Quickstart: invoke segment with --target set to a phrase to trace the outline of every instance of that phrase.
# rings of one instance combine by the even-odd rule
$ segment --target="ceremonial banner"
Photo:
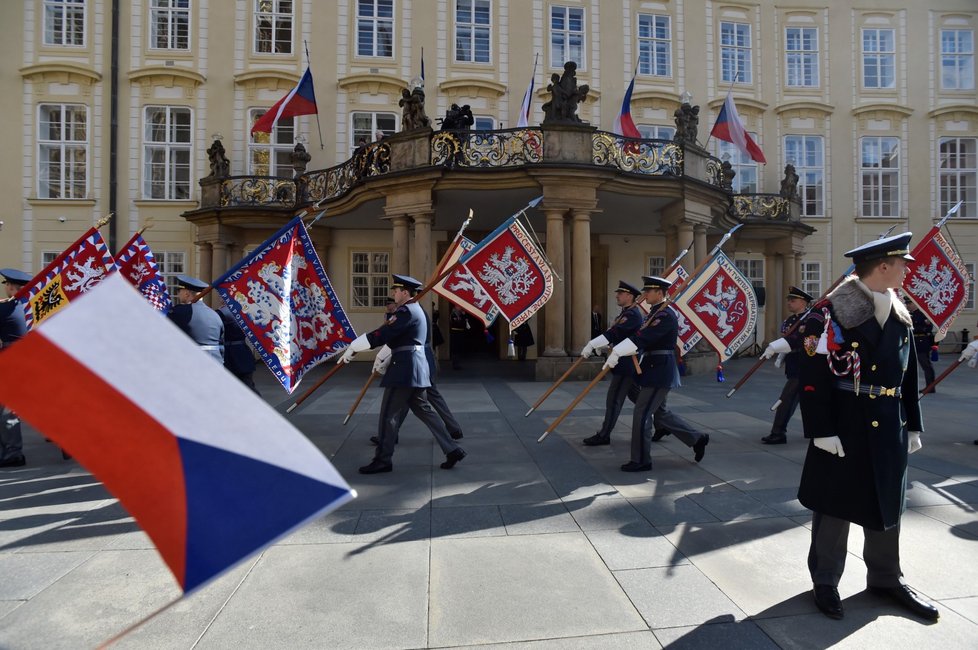
[[[138,232],[121,250],[117,257],[117,269],[147,300],[153,307],[164,314],[170,311],[172,304],[165,282],[158,268],[152,250]]]
[[[525,322],[549,300],[553,291],[553,277],[545,258],[532,241],[529,235],[513,216],[461,258],[460,262],[478,282],[500,312],[510,323],[510,332]]]
[[[356,336],[323,268],[302,220],[296,217],[213,284],[249,341],[288,392],[293,392],[304,374],[324,360],[345,348]]]
[[[936,329],[935,340],[940,341],[945,337],[949,328],[968,300],[968,288],[972,280],[964,264],[951,245],[938,230],[930,239],[923,240],[911,253],[916,261],[907,263],[908,271],[903,280],[903,291],[933,323]]]
[[[453,272],[432,287],[433,291],[455,304],[482,321],[485,327],[489,326],[499,314],[499,310],[491,300],[481,284],[472,277],[468,270],[461,266],[457,266]],[[453,265],[466,253],[470,251],[475,247],[475,243],[462,236],[455,244],[447,261],[444,268],[449,268]]]
[[[682,312],[671,305],[669,307],[677,317],[678,325],[678,346],[681,357],[687,353],[702,339],[702,335],[696,330]],[[679,264],[665,279],[672,283],[667,293],[671,297],[677,295],[682,289],[689,278],[689,273]]]
[[[758,308],[756,296],[751,283],[722,251],[718,251],[712,260],[699,275],[688,282],[674,303],[680,313],[688,319],[689,323],[719,354],[721,362],[731,357],[751,336],[756,325]]]
[[[16,298],[23,304],[28,329],[56,313],[82,294],[90,290],[116,268],[115,262],[98,230],[93,227],[61,254],[17,293]]]
[[[173,324],[159,317],[124,279],[114,274],[57,317],[41,325],[0,356],[0,390],[5,404],[64,449],[106,486],[146,532],[185,593],[190,592],[309,521],[350,500],[355,495],[318,448],[247,387],[208,356]]]

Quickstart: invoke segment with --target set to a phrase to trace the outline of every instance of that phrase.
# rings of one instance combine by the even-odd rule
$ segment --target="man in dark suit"
[[[224,324],[217,312],[201,301],[194,302],[195,295],[208,287],[207,283],[187,275],[177,275],[176,279],[179,287],[176,297],[180,304],[174,306],[167,317],[190,337],[201,349],[224,364]]]
[[[27,332],[25,315],[21,303],[12,297],[31,280],[31,275],[18,270],[8,268],[0,270],[7,298],[0,302],[0,352],[24,336]],[[0,467],[20,467],[26,464],[23,448],[21,424],[19,418],[11,411],[0,404]]]
[[[911,316],[914,340],[918,364],[924,373],[924,387],[928,386],[935,380],[935,373],[930,355],[935,342],[933,323],[908,297],[905,301]],[[928,392],[936,392],[932,387]]]
[[[225,340],[224,355],[224,364],[225,368],[256,393],[260,394],[255,384],[253,376],[256,368],[255,358],[248,344],[244,333],[235,320],[227,305],[222,305],[217,311],[224,327]]]
[[[870,242],[844,254],[855,262],[855,274],[842,282],[820,306],[826,320],[807,329],[803,347],[815,353],[800,356],[801,407],[805,436],[810,439],[799,489],[799,501],[813,512],[812,537],[808,561],[816,606],[830,618],[841,619],[844,614],[837,588],[847,559],[847,540],[851,522],[862,526],[865,539],[863,549],[869,590],[893,601],[924,619],[937,620],[938,609],[905,584],[900,564],[899,536],[901,515],[905,505],[908,454],[921,448],[922,418],[918,400],[917,365],[910,313],[893,291],[901,286],[908,267],[910,232]]]
[[[367,465],[359,468],[360,473],[371,474],[393,471],[392,460],[401,419],[401,413],[406,407],[411,408],[430,430],[446,456],[446,461],[441,464],[442,469],[451,469],[466,456],[465,451],[455,442],[426,398],[425,389],[431,386],[430,366],[425,354],[426,343],[429,339],[426,316],[420,305],[410,300],[421,285],[419,281],[409,276],[393,274],[391,287],[397,308],[391,316],[380,328],[360,336],[351,343],[337,363],[349,363],[357,353],[387,344],[391,351],[390,363],[381,384],[385,389],[381,404],[379,442],[374,459]]]

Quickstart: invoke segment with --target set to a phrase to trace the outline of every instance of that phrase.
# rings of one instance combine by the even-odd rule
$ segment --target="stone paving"
[[[392,473],[361,477],[355,469],[371,459],[380,389],[372,389],[347,427],[341,421],[370,370],[358,363],[338,375],[290,417],[327,454],[359,494],[358,498],[234,569],[124,638],[118,648],[401,648],[448,647],[551,648],[978,648],[978,455],[975,399],[978,394],[978,372],[962,367],[925,400],[924,448],[911,457],[909,509],[903,519],[902,560],[909,583],[941,605],[941,620],[932,625],[908,616],[865,591],[859,528],[850,537],[850,563],[840,588],[847,614],[842,621],[828,620],[813,606],[806,568],[810,515],[795,498],[805,448],[796,414],[786,446],[762,446],[783,377],[769,363],[729,400],[724,396],[753,360],[727,363],[728,383],[718,385],[712,375],[693,376],[668,398],[670,407],[712,435],[705,459],[696,465],[691,450],[670,436],[655,445],[652,473],[626,475],[617,468],[627,457],[631,408],[627,407],[608,447],[583,447],[580,442],[601,424],[605,386],[601,385],[540,445],[536,438],[585,385],[581,381],[565,385],[527,419],[523,413],[549,385],[530,381],[530,365],[508,362],[443,372],[439,386],[464,428],[467,457],[450,472],[437,467],[443,458],[431,437],[412,416],[404,423]],[[98,482],[28,427],[25,469],[0,470],[0,648],[74,648],[95,646],[180,595],[175,582],[146,537]],[[283,410],[292,401],[264,375],[259,382],[265,397]]]

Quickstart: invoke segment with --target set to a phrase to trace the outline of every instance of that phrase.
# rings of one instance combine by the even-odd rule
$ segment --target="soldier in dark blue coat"
[[[934,621],[940,616],[937,608],[914,592],[904,581],[900,563],[899,536],[901,515],[905,507],[908,454],[920,449],[923,426],[918,400],[917,367],[910,315],[893,290],[901,286],[907,270],[911,232],[864,244],[844,254],[855,263],[855,274],[841,283],[818,308],[824,309],[825,321],[806,330],[804,344],[806,354],[800,356],[801,407],[805,436],[811,439],[804,464],[799,491],[799,501],[813,511],[812,540],[808,560],[816,606],[830,618],[842,618],[843,610],[837,588],[847,559],[847,539],[851,522],[863,527],[865,539],[863,549],[869,590],[892,600],[921,617]]]
[[[245,334],[238,325],[228,307],[224,304],[217,311],[224,326],[224,367],[255,392],[260,394],[256,387],[253,376],[256,368],[255,358],[247,342]]]
[[[615,291],[617,305],[622,309],[607,331],[590,340],[582,349],[581,356],[586,358],[607,347],[615,345],[636,332],[642,324],[644,316],[636,301],[641,292],[635,287],[621,280]],[[606,410],[604,420],[598,432],[582,441],[585,446],[610,445],[610,434],[616,424],[625,400],[634,383],[635,368],[632,362],[618,364],[610,370],[611,378],[606,399]]]
[[[0,302],[0,352],[24,336],[27,332],[25,315],[21,303],[12,297],[31,280],[31,275],[18,270],[6,268],[0,271],[5,287],[6,299]],[[0,405],[0,467],[21,467],[27,463],[23,453],[22,432],[19,418],[10,410]]]
[[[800,401],[799,380],[800,355],[804,353],[803,344],[807,331],[810,326],[807,322],[799,325],[789,335],[788,333],[800,318],[821,322],[822,318],[820,311],[808,312],[810,304],[814,299],[811,295],[796,287],[791,286],[787,295],[787,308],[790,314],[783,322],[780,330],[782,337],[771,342],[761,356],[766,359],[780,354],[776,366],[783,359],[785,369],[786,381],[781,392],[770,434],[761,438],[763,444],[786,444],[786,439],[787,426]]]
[[[198,279],[185,275],[177,275],[176,279],[179,286],[177,297],[180,304],[175,305],[167,317],[188,335],[198,346],[223,364],[224,360],[224,324],[217,312],[201,301],[193,302],[197,293],[207,288],[208,284]]]
[[[446,456],[446,461],[441,464],[442,469],[450,469],[467,455],[464,450],[454,441],[426,398],[425,389],[431,386],[430,368],[425,353],[426,343],[429,339],[426,316],[420,305],[409,301],[421,284],[413,277],[393,274],[392,294],[398,306],[390,318],[381,327],[354,340],[337,363],[349,363],[356,353],[387,344],[391,351],[391,360],[381,384],[385,389],[381,405],[379,443],[374,459],[367,465],[359,468],[360,473],[371,474],[391,471],[401,412],[406,407],[411,408],[430,430]]]

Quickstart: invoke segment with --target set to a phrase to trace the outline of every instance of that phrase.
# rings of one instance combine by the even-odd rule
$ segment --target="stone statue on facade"
[[[207,150],[210,168],[210,173],[208,178],[227,178],[230,174],[230,163],[225,154],[225,150],[220,139],[215,139],[211,146]]]
[[[311,155],[307,151],[302,143],[298,141],[290,155],[290,162],[294,170],[294,175],[299,176],[305,172],[308,164],[311,159]]]
[[[677,143],[683,145],[696,145],[697,141],[698,121],[699,106],[691,106],[688,102],[684,102],[674,113],[676,131],[673,140]]]
[[[723,160],[721,164],[720,173],[720,184],[723,189],[727,191],[732,191],[733,187],[733,180],[736,175],[736,171],[732,167],[732,165],[729,160]]]
[[[784,169],[784,177],[781,182],[780,191],[780,197],[791,200],[797,198],[797,188],[799,181],[799,177],[793,164],[787,163]]]
[[[571,60],[564,64],[564,72],[562,76],[556,73],[552,74],[552,81],[546,89],[551,93],[551,100],[542,105],[545,115],[543,124],[561,123],[568,124],[578,124],[583,122],[577,114],[577,107],[586,97],[590,87],[586,84],[577,86],[576,73],[577,64]]]
[[[402,131],[410,131],[422,128],[430,128],[431,123],[425,112],[425,94],[423,88],[419,87],[414,87],[413,91],[406,88],[402,90],[402,96],[398,103],[402,110]]]

